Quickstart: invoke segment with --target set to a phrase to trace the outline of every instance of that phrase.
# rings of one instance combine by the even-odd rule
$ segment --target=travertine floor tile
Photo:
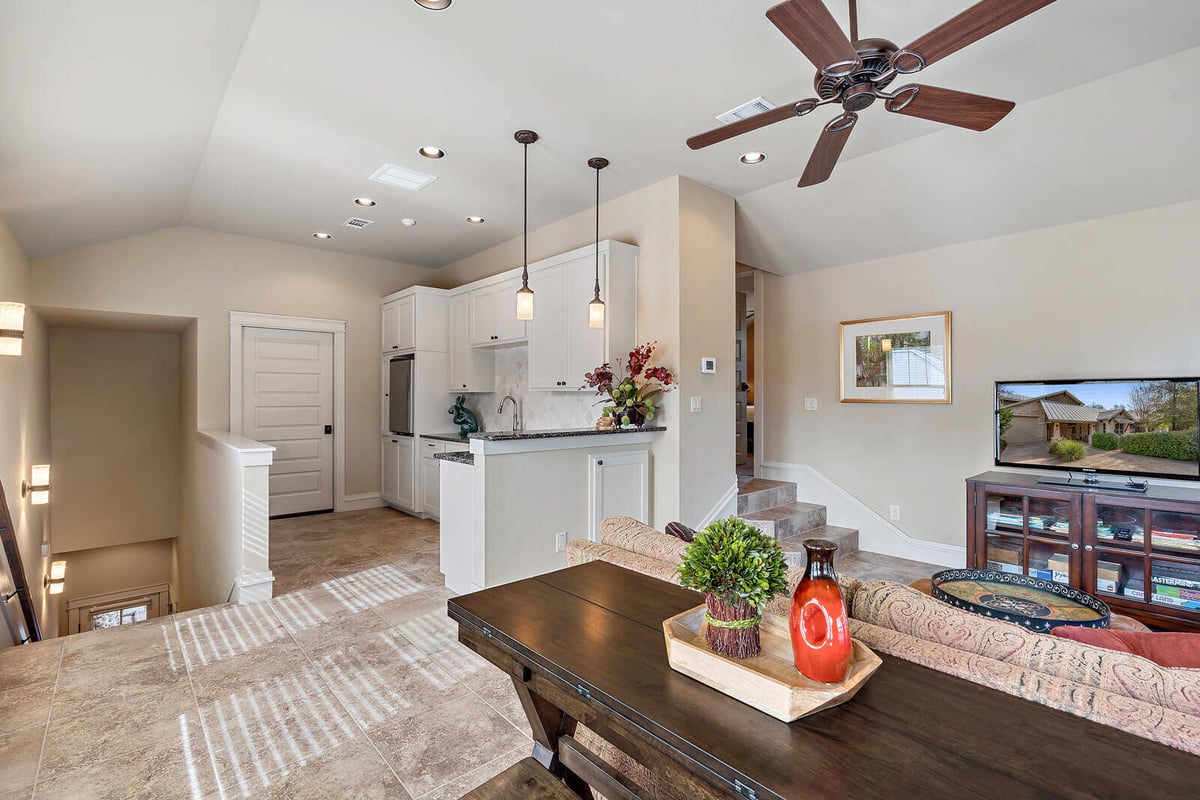
[[[48,721],[52,696],[55,685],[55,678],[52,672],[42,682],[0,691],[0,736],[24,728],[37,725],[44,726]]]
[[[19,792],[34,785],[44,737],[44,728],[26,728],[0,737],[0,787],[15,792]]]
[[[457,699],[383,729],[371,736],[410,792],[417,795],[428,792],[515,749],[531,745],[531,741],[479,698],[472,696]]]
[[[529,756],[532,748],[531,744],[516,748],[454,779],[448,783],[421,796],[418,800],[460,800],[461,797],[522,759]]]
[[[95,762],[80,761],[77,769],[59,773],[37,782],[35,797],[50,800],[195,800],[213,792],[217,788],[210,763],[189,716],[187,729],[181,727],[178,739],[161,747],[152,754],[136,751]]]
[[[0,669],[0,692],[39,683],[56,678],[63,650],[63,639],[56,639],[17,647],[11,647],[3,650],[3,663]]]

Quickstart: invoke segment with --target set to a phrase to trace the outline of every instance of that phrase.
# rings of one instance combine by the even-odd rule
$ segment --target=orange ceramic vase
[[[833,567],[833,557],[838,544],[825,540],[814,539],[803,542],[808,556],[805,575],[794,593],[790,618],[790,630],[795,668],[809,679],[825,683],[840,683],[847,673],[852,651],[852,643],[846,607]]]

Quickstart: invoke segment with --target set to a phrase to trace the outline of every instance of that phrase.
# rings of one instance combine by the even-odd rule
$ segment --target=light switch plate
[[[557,532],[555,535],[555,553],[564,552],[566,548],[566,543],[567,535],[565,531],[563,532]]]
[[[702,398],[699,396],[692,396],[690,399],[690,411],[693,413],[700,413],[702,410]]]
[[[804,407],[803,405],[805,411],[816,411],[818,407],[817,398],[815,397],[805,397],[804,400]]]
[[[700,372],[706,374],[712,374],[717,372],[716,359],[712,357],[701,357],[701,365]]]

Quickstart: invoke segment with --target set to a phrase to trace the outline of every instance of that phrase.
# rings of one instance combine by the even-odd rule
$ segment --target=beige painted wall
[[[172,583],[172,567],[175,556],[176,539],[170,538],[67,553],[55,553],[55,558],[62,558],[67,561],[67,575],[66,588],[59,602],[59,629],[67,634],[67,600],[146,586],[158,583]]]
[[[180,525],[180,338],[179,334],[61,328],[50,328],[50,378],[52,459],[55,493],[53,525],[55,551],[59,553],[177,537]]]
[[[197,427],[227,430],[229,419],[229,310],[347,320],[347,435],[346,494],[377,494],[380,486],[378,431],[380,389],[378,364],[380,335],[378,297],[413,284],[434,282],[437,272],[417,267],[187,227],[174,227],[76,250],[34,261],[31,271],[31,296],[42,306],[167,315],[196,318]]]
[[[668,366],[687,381],[682,390],[668,395],[659,420],[669,428],[654,443],[652,521],[660,528],[674,519],[697,524],[733,481],[733,377],[719,374],[710,381],[699,380],[699,355],[713,355],[725,364],[732,364],[733,341],[734,220],[732,200],[678,175],[601,204],[600,237],[639,245],[637,340],[659,342],[654,363]],[[529,259],[534,261],[592,243],[596,234],[593,209],[530,232]],[[522,240],[518,238],[441,269],[436,286],[448,288],[501,272],[522,263]],[[705,411],[700,415],[682,415],[679,410],[689,393],[702,395]],[[702,460],[682,461],[684,437],[694,437],[687,452],[704,455]],[[695,278],[687,287],[682,286],[685,278]]]
[[[888,504],[902,505],[900,528],[913,537],[965,546],[964,478],[991,467],[994,380],[1200,375],[1196,299],[1200,294],[1194,234],[1200,222],[1200,202],[1191,202],[787,277],[768,275],[761,299],[766,355],[759,374],[765,391],[766,460],[811,465],[886,517]],[[838,399],[838,323],[842,320],[942,310],[953,311],[953,404],[947,405],[839,404]],[[819,398],[817,413],[801,411],[806,395]]]
[[[21,480],[28,478],[30,464],[50,463],[48,340],[45,327],[37,315],[27,308],[25,325],[26,333],[21,357],[0,356],[0,473],[32,596],[44,637],[53,637],[57,631],[57,603],[44,594],[41,578],[49,569],[49,559],[41,559],[40,549],[44,533],[48,533],[50,506],[33,506],[20,495]],[[29,303],[29,265],[23,252],[4,220],[0,217],[0,300]],[[6,569],[0,569],[0,591],[6,594],[14,590]],[[6,624],[0,623],[0,648],[13,644]],[[6,613],[21,615],[16,599],[5,605]]]

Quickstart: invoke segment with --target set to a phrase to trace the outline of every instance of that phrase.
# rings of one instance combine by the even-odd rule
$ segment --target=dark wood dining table
[[[573,741],[576,724],[581,722],[641,763],[682,797],[764,799],[905,798],[1191,798],[1200,797],[1200,757],[890,656],[851,702],[790,723],[781,722],[670,668],[661,622],[704,602],[695,592],[604,562],[593,562],[453,598],[448,603],[448,615],[459,623],[459,641],[510,674],[534,730],[534,756],[572,786],[581,787],[577,773],[591,771],[574,753],[565,759],[561,743]]]

